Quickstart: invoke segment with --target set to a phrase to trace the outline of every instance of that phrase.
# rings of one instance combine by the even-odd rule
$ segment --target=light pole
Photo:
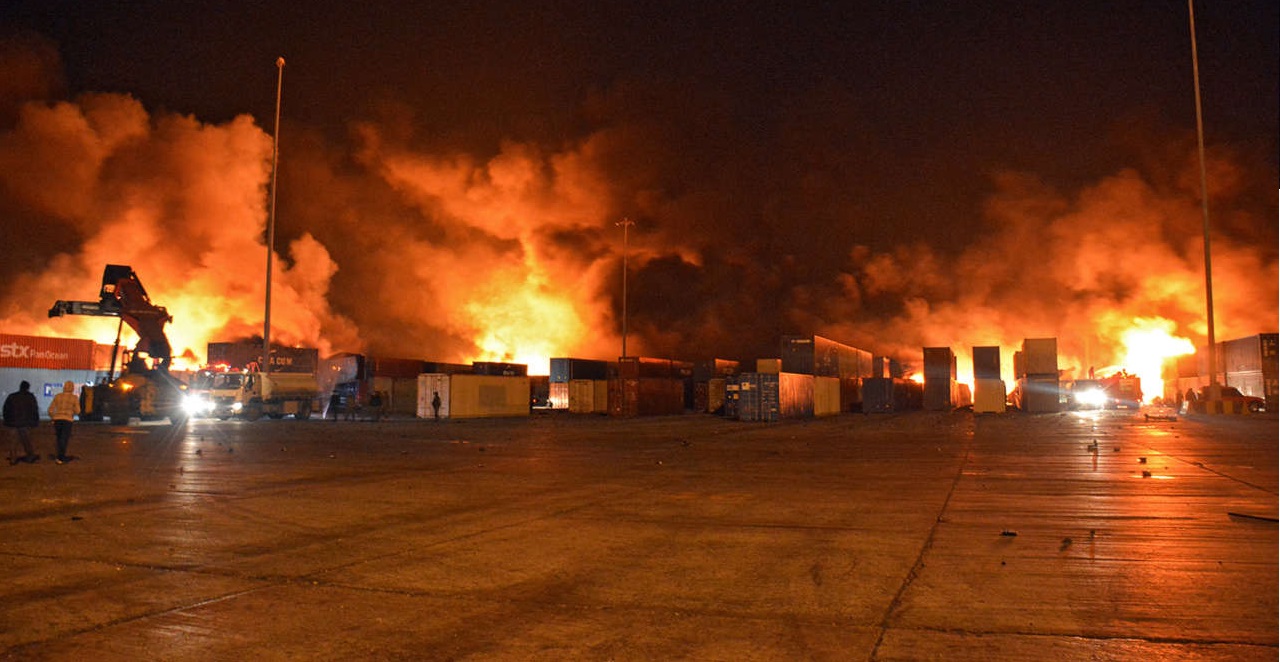
[[[623,230],[624,247],[623,256],[622,283],[622,337],[621,358],[627,358],[627,340],[628,330],[627,311],[628,307],[627,302],[627,292],[628,258],[629,254],[628,233],[629,227],[635,223],[625,218],[623,220],[615,223],[615,226],[621,226]]]
[[[283,69],[286,61],[280,56],[276,61],[278,72],[274,130],[273,137],[273,156],[271,173],[270,202],[266,236],[267,252],[266,261],[265,304],[262,365],[258,369],[265,374],[270,373],[270,360],[271,302],[275,220],[280,113]]]
[[[1216,400],[1220,398],[1217,381],[1217,368],[1212,279],[1210,235],[1210,220],[1208,199],[1200,86],[1193,0],[1188,1],[1192,56],[1197,135],[1202,197],[1203,229],[1208,347],[1208,369],[1210,377],[1209,390],[1209,399]]]

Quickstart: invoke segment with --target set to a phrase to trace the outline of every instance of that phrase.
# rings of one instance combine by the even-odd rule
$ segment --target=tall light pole
[[[1219,399],[1219,392],[1217,388],[1217,368],[1212,279],[1210,235],[1210,222],[1201,100],[1193,0],[1188,0],[1192,56],[1195,106],[1202,199],[1205,283],[1207,316],[1208,354],[1208,369],[1210,377],[1210,399]]]
[[[274,129],[273,136],[273,156],[271,173],[270,202],[266,236],[267,252],[266,260],[265,303],[262,364],[259,369],[262,373],[270,374],[270,359],[271,303],[275,221],[280,114],[283,69],[285,65],[285,59],[280,57],[275,61],[278,71]]]
[[[627,290],[628,260],[629,254],[628,233],[629,227],[635,223],[625,218],[623,220],[615,223],[615,226],[621,226],[623,230],[624,247],[623,256],[622,283],[622,336],[621,357],[624,358],[628,357],[627,350],[627,341],[628,329],[627,312],[628,308],[627,299]]]

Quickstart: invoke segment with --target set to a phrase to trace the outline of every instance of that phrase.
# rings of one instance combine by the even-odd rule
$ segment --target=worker
[[[81,411],[79,398],[75,393],[75,383],[67,380],[64,384],[62,393],[55,395],[47,411],[54,424],[56,439],[56,448],[57,452],[55,458],[57,464],[63,464],[77,458],[66,453],[72,433],[74,419]]]
[[[38,404],[34,395],[30,390],[30,385],[28,381],[22,381],[19,386],[19,390],[6,396],[3,406],[3,421],[5,426],[14,428],[17,438],[22,445],[26,455],[19,458],[10,453],[10,465],[20,462],[33,463],[39,460],[39,454],[35,452],[30,436],[30,429],[38,426],[39,422]]]

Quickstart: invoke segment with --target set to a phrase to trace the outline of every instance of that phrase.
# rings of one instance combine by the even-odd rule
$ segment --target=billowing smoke
[[[1154,324],[1201,346],[1204,340],[1203,244],[1195,146],[1181,136],[1137,165],[1073,184],[1050,183],[1030,173],[998,172],[986,178],[986,203],[974,214],[930,200],[918,218],[881,218],[873,211],[883,199],[930,198],[921,183],[881,166],[886,147],[848,111],[857,104],[839,94],[799,101],[762,128],[711,97],[671,89],[624,87],[584,100],[582,136],[558,143],[511,139],[485,151],[445,146],[404,108],[354,120],[344,140],[297,122],[282,126],[272,339],[321,349],[446,361],[513,360],[544,370],[547,356],[616,357],[622,331],[622,219],[629,218],[627,309],[629,353],[689,359],[720,357],[746,360],[776,355],[780,334],[819,334],[912,363],[923,346],[949,345],[963,358],[972,345],[1000,344],[1010,353],[1025,337],[1058,336],[1066,367],[1107,366],[1121,361],[1121,335],[1135,325]],[[170,308],[175,349],[202,356],[205,342],[261,334],[271,137],[246,116],[220,124],[144,108],[144,101],[115,93],[56,100],[57,84],[31,84],[0,103],[10,119],[0,130],[0,219],[7,236],[0,314],[6,331],[111,339],[115,325],[101,320],[43,319],[56,299],[92,299],[105,263],[133,265],[156,303]],[[1211,155],[1214,284],[1219,339],[1276,330],[1277,303],[1276,225],[1253,195],[1269,181],[1248,156],[1216,150]],[[19,59],[29,68],[45,61],[47,80],[58,79],[47,57]]]

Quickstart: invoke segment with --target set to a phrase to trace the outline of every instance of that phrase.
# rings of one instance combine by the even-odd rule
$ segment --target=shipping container
[[[974,346],[973,351],[973,376],[976,384],[977,380],[1001,380],[1000,366],[1001,368],[1000,351],[999,346]]]
[[[553,409],[563,410],[569,408],[569,400],[570,394],[568,382],[551,382],[549,385],[549,406]]]
[[[863,400],[862,387],[864,380],[869,378],[859,377],[848,377],[839,379],[839,387],[840,405],[841,411],[848,412],[857,412],[862,411]]]
[[[373,377],[402,378],[416,379],[416,375],[424,373],[424,361],[417,359],[373,357],[365,357],[365,378]]]
[[[942,377],[932,377],[926,376],[923,391],[923,406],[926,411],[949,411],[959,406],[956,396],[957,384],[955,380]]]
[[[707,382],[708,390],[708,394],[707,413],[722,414],[725,406],[727,382],[727,378],[713,378]]]
[[[675,415],[684,413],[684,380],[669,378],[619,378],[608,380],[608,413],[613,416],[620,417],[654,416],[661,415]]]
[[[9,334],[0,334],[0,367],[7,368],[89,371],[94,370],[94,358],[95,346],[93,341],[81,339],[55,338]]]
[[[597,360],[573,358],[551,358],[550,363],[550,383],[568,383],[575,379],[598,380],[604,380],[608,378],[608,362],[603,360]]]
[[[930,379],[953,380],[957,378],[957,359],[950,347],[924,347],[923,352],[924,374],[927,383]],[[926,409],[928,409],[929,397],[927,393],[928,389],[926,385]]]
[[[1221,342],[1221,363],[1217,368],[1226,373],[1237,373],[1260,372],[1276,375],[1278,368],[1277,350],[1278,334],[1271,333],[1257,335]]]
[[[571,413],[584,414],[594,413],[597,409],[595,398],[596,393],[595,380],[583,379],[574,379],[569,382],[569,404],[568,408]]]
[[[707,382],[715,378],[726,378],[731,377],[739,372],[739,361],[724,359],[708,359],[710,360],[697,361],[693,363],[693,380],[699,382]]]
[[[811,418],[814,414],[814,376],[791,373],[742,373],[737,378],[739,389],[738,420],[771,422],[784,418]]]
[[[891,413],[918,410],[923,407],[923,389],[922,385],[910,380],[899,378],[873,378],[862,381],[863,403],[862,408],[864,413]]]
[[[207,346],[207,363],[211,365],[227,365],[232,371],[251,370],[261,367],[262,340],[253,341],[225,342],[210,342]],[[272,344],[271,351],[270,371],[288,373],[315,373],[320,365],[318,350],[313,348],[293,347]]]
[[[694,385],[694,398],[693,411],[700,413],[704,413],[709,411],[709,382],[696,382]]]
[[[872,368],[870,377],[897,379],[905,377],[903,367],[899,361],[885,356],[879,356],[872,359]]]
[[[974,384],[974,413],[1004,413],[1006,409],[1007,394],[1004,382],[998,379],[977,379]]]
[[[70,381],[76,384],[76,393],[81,395],[82,400],[94,390],[85,386],[105,382],[106,372],[83,369],[62,369],[7,367],[0,367],[0,400],[4,399],[8,394],[17,392],[22,381],[28,381],[30,390],[36,397],[39,415],[43,418],[47,418],[47,409],[55,395],[62,392],[64,383]],[[50,360],[49,356],[41,360]]]
[[[449,379],[449,417],[454,419],[508,417],[523,417],[529,415],[529,380],[527,376],[471,375],[451,375]]]
[[[1056,377],[1025,377],[1018,380],[1018,384],[1015,390],[1017,405],[1022,411],[1030,413],[1051,413],[1061,411],[1061,396],[1059,383]]]
[[[474,374],[474,370],[472,364],[464,364],[443,362],[423,361],[422,366],[422,372],[441,374]]]
[[[451,375],[439,373],[426,373],[418,375],[418,396],[417,417],[431,419],[435,417],[433,405],[434,396],[439,395],[441,402],[439,413],[439,418],[444,419],[450,417],[450,389]]]
[[[1058,376],[1057,338],[1029,338],[1024,340],[1021,353],[1021,370],[1017,376],[1046,377],[1052,376],[1056,380]]]
[[[721,415],[726,418],[735,419],[739,418],[740,387],[736,380],[725,380],[725,395],[723,407],[720,411]]]
[[[592,380],[594,388],[594,408],[592,413],[601,414],[609,414],[608,387],[608,380],[602,379],[600,380]]]
[[[872,355],[868,352],[819,336],[783,336],[781,340],[780,371],[786,372],[828,377],[870,377],[872,372]]]
[[[473,362],[472,367],[473,374],[487,376],[526,377],[528,374],[528,366],[524,364],[497,362]]]
[[[841,395],[841,379],[834,377],[815,377],[813,389],[813,415],[816,417],[836,415],[843,411]]]
[[[637,379],[657,378],[662,379],[668,379],[676,376],[676,370],[672,360],[666,359],[642,357],[625,357],[614,363],[610,364],[610,378]]]
[[[373,390],[380,392],[384,395],[383,409],[386,414],[393,414],[416,415],[418,408],[418,380],[416,375],[412,377],[374,377],[370,382]]]
[[[766,359],[757,359],[756,364],[756,372],[761,373],[777,374],[781,372],[781,358],[768,358]]]

